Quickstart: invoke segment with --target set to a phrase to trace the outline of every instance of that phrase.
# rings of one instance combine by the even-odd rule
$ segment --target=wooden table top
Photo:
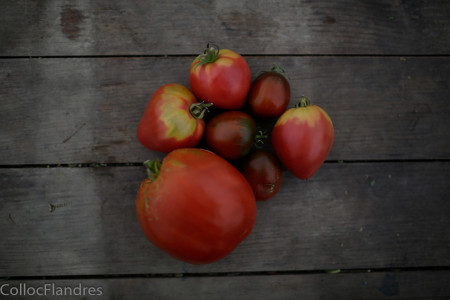
[[[112,1],[29,1],[0,2],[0,281],[2,297],[20,292],[20,287],[36,292],[49,290],[45,296],[57,298],[54,287],[80,287],[81,294],[73,293],[74,299],[306,299],[433,299],[450,297],[450,121],[450,1],[444,1],[234,1]],[[174,82],[189,86],[188,73],[190,64],[209,41],[242,54],[248,63],[253,77],[275,63],[284,68],[291,85],[291,107],[303,94],[328,112],[336,128],[334,145],[325,163],[311,179],[305,181],[296,178],[285,169],[283,187],[275,197],[266,202],[258,202],[256,224],[250,236],[229,256],[215,263],[199,266],[180,262],[160,251],[145,238],[138,224],[135,209],[136,191],[146,175],[142,162],[148,159],[162,159],[165,154],[145,149],[136,138],[137,125],[153,92],[164,84]]]

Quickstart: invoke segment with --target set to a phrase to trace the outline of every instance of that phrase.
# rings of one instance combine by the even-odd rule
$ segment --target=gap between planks
[[[433,271],[450,271],[450,266],[434,266],[430,267],[417,267],[395,268],[378,268],[356,269],[317,270],[301,270],[297,271],[293,270],[285,271],[277,271],[233,272],[216,272],[194,273],[184,272],[186,273],[160,273],[138,274],[105,274],[83,275],[61,275],[39,276],[20,276],[2,277],[0,280],[59,280],[92,279],[104,279],[137,278],[168,278],[191,277],[234,277],[257,276],[298,275],[307,275],[328,274],[332,275],[343,274],[355,274],[378,273],[418,272]]]
[[[195,57],[201,53],[193,53],[191,54],[150,54],[120,55],[121,54],[113,55],[60,55],[38,56],[0,56],[0,59],[62,59],[74,59],[97,58],[165,58],[188,57]],[[410,57],[408,58],[422,57],[445,58],[450,57],[450,54],[332,54],[328,53],[318,54],[267,54],[245,53],[241,53],[242,56],[247,57],[321,57]]]
[[[97,162],[93,163],[71,163],[49,164],[20,164],[4,165],[0,165],[0,169],[27,168],[87,168],[110,167],[138,167],[143,166],[143,162],[137,162],[115,163],[102,163]],[[442,162],[450,162],[450,159],[394,159],[392,160],[326,160],[323,164],[343,164],[374,163],[419,163]]]

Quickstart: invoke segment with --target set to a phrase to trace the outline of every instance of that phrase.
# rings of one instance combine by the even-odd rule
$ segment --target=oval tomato
[[[250,184],[254,192],[256,200],[264,201],[274,196],[280,190],[282,182],[282,176],[283,174],[281,165],[276,156],[269,152],[264,150],[258,150],[250,155],[244,162],[241,169],[244,176]]]
[[[244,157],[251,149],[255,142],[256,132],[256,126],[255,122],[251,116],[241,111],[226,111],[212,118],[206,125],[205,140],[209,148],[217,154],[227,159],[234,160]]]
[[[331,120],[328,114],[318,106],[309,104],[305,97],[302,97],[299,105],[286,111],[276,122],[272,131],[272,145],[278,157],[286,168],[299,178],[304,179],[310,178],[321,166],[330,152],[334,138],[334,128]]]
[[[290,85],[287,79],[280,73],[284,71],[275,65],[274,66],[271,71],[263,73],[256,78],[252,84],[249,92],[248,103],[250,112],[253,116],[263,118],[272,118],[280,116],[286,109],[290,100]]]
[[[189,76],[189,80],[190,86],[195,95],[201,100],[208,103],[213,103],[215,107],[230,110],[239,110],[245,103],[251,82],[251,75],[249,67],[246,61],[242,56],[235,52],[227,49],[220,49],[216,46],[208,45],[204,53],[195,58],[190,67]]]
[[[141,144],[150,149],[166,153],[178,148],[189,147],[194,147],[198,144],[202,137],[205,129],[205,123],[203,117],[205,111],[210,104],[199,103],[192,92],[185,86],[173,83],[164,85],[155,91],[150,100],[147,106],[143,116],[138,126],[137,133],[137,137]]]
[[[175,258],[193,264],[204,264],[213,262],[223,258],[229,254],[249,235],[253,228],[256,216],[256,202],[251,187],[241,173],[224,159],[209,151],[196,148],[186,148],[172,151],[164,159],[161,166],[153,169],[160,173],[143,181],[138,191],[136,205],[138,220],[145,234],[154,245]]]

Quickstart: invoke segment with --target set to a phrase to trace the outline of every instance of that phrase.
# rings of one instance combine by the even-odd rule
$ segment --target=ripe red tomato
[[[148,239],[157,247],[177,259],[194,264],[202,264],[211,263],[223,258],[232,252],[252,231],[256,217],[256,202],[250,185],[239,171],[224,159],[209,151],[196,148],[185,148],[172,151],[164,159],[161,166],[153,165],[157,174],[143,181],[138,191],[136,206],[139,223]]]
[[[318,106],[309,104],[305,97],[302,97],[300,103],[294,108],[289,109],[277,120],[272,131],[272,145],[278,157],[286,168],[292,172],[297,177],[301,179],[306,179],[311,177],[321,166],[330,152],[334,138],[334,128],[331,120],[328,114]]]
[[[256,78],[252,84],[249,92],[248,101],[249,109],[252,116],[263,118],[272,118],[280,116],[286,109],[290,100],[290,85],[286,77],[281,74],[282,70],[274,64],[274,66],[271,71],[263,73]]]
[[[226,111],[212,118],[206,125],[205,140],[209,148],[217,154],[229,160],[233,160],[241,158],[248,154],[254,144],[256,135],[256,124],[252,117],[246,113],[241,111]]]
[[[203,118],[205,111],[210,104],[199,103],[192,92],[185,86],[173,83],[164,85],[155,91],[148,104],[137,130],[137,137],[141,144],[150,149],[166,153],[178,148],[189,147],[195,147],[199,142],[203,136],[205,125]]]
[[[189,76],[189,82],[192,89],[197,98],[205,102],[212,103],[218,108],[230,110],[239,110],[245,103],[251,82],[251,75],[249,67],[246,61],[242,56],[235,52],[227,49],[220,49],[216,45],[208,45],[204,53],[195,58],[190,67]]]
[[[250,184],[254,192],[256,200],[264,201],[276,195],[281,187],[283,174],[281,165],[275,155],[270,152],[263,150],[259,150],[249,155],[243,163],[241,170],[244,176]]]

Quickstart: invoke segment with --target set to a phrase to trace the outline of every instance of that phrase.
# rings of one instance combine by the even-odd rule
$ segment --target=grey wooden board
[[[104,295],[86,298],[123,299],[167,298],[186,299],[236,298],[329,299],[431,299],[450,298],[448,269],[450,248],[449,219],[450,96],[450,2],[445,0],[431,1],[221,1],[85,1],[0,1],[0,203],[0,283],[39,285],[49,280],[64,285],[84,284],[104,287]],[[48,165],[88,163],[137,163],[147,159],[162,158],[163,154],[144,149],[135,138],[136,126],[153,91],[164,83],[177,82],[187,85],[187,67],[209,40],[246,55],[254,77],[275,62],[285,68],[290,78],[294,97],[305,95],[329,112],[335,124],[336,140],[327,162],[311,180],[299,181],[287,173],[282,191],[267,203],[258,203],[258,219],[253,233],[225,260],[206,266],[195,266],[175,261],[146,241],[137,223],[134,204],[136,191],[145,174],[143,168],[120,165],[76,168],[44,168]],[[324,270],[341,268],[349,271],[335,275],[320,273]]]
[[[146,149],[137,142],[136,133],[137,125],[153,92],[163,84],[177,82],[188,86],[188,69],[193,57],[172,57],[166,58],[149,57],[145,58],[104,58],[16,59],[0,60],[0,165],[108,162],[139,162],[162,155]],[[274,62],[285,68],[291,82],[292,94],[291,107],[304,95],[327,111],[333,120],[335,128],[335,142],[328,160],[450,159],[450,60],[446,57],[309,57],[250,56],[247,58],[254,78],[261,71],[270,69]]]
[[[302,181],[285,172],[283,186],[278,195],[267,202],[259,202],[256,225],[249,237],[228,257],[216,263],[200,266],[189,265],[171,258],[147,241],[138,224],[135,211],[135,198],[137,189],[145,174],[145,169],[137,167],[57,168],[14,168],[0,169],[0,188],[2,192],[0,206],[0,277],[23,276],[126,274],[145,274],[272,271],[383,268],[407,268],[445,266],[450,265],[450,238],[448,231],[450,224],[450,188],[447,181],[450,175],[450,164],[446,162],[418,162],[412,163],[327,163],[308,181]]]
[[[304,0],[274,1],[186,1],[182,0],[158,1],[64,1],[17,1],[0,3],[0,18],[2,22],[0,29],[0,56],[59,56],[82,55],[141,55],[200,54],[207,42],[214,41],[226,48],[230,48],[244,54],[408,54],[448,54],[450,50],[450,3],[444,0],[434,1],[315,1]]]
[[[450,277],[450,271],[416,271],[414,272],[394,272],[322,274],[265,275],[193,277],[182,274],[178,277],[164,278],[165,277],[153,278],[138,277],[132,278],[111,278],[58,280],[22,280],[0,281],[6,293],[14,293],[16,288],[42,293],[46,292],[47,299],[60,299],[57,293],[65,293],[64,299],[92,299],[300,299],[418,299],[433,299],[450,297],[450,288],[448,284]],[[43,298],[27,296],[27,299],[41,299]]]

